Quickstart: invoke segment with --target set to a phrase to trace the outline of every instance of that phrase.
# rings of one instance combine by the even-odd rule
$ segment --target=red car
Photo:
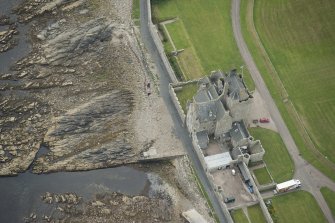
[[[262,117],[264,118],[260,118],[259,122],[260,120],[260,123],[269,123],[270,121],[270,119],[268,118]]]

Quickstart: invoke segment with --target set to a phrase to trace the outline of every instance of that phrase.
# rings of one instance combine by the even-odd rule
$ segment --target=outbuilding
[[[215,170],[229,167],[231,164],[232,159],[229,152],[225,152],[223,153],[207,156],[203,159],[205,159],[206,167],[207,165],[207,170],[211,171]]]

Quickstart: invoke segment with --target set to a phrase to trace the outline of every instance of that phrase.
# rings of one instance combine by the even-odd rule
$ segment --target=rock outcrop
[[[141,86],[140,74],[141,70],[140,63],[130,46],[137,43],[131,31],[130,17],[131,1],[121,2],[115,0],[97,3],[81,0],[55,0],[51,1],[39,0],[26,0],[14,10],[19,15],[17,21],[10,21],[9,17],[0,18],[0,24],[7,24],[12,28],[0,33],[0,39],[8,43],[15,37],[15,23],[30,21],[31,30],[28,32],[32,46],[31,53],[16,63],[9,72],[0,74],[0,175],[13,175],[24,171],[32,164],[33,170],[39,173],[48,171],[69,170],[82,170],[106,167],[134,162],[138,159],[142,146],[136,144],[134,139],[133,114],[134,108],[139,101],[135,99]],[[48,154],[41,157],[33,164],[35,156],[41,144],[49,145],[50,149]],[[123,5],[116,12],[113,7],[119,4]],[[123,13],[130,18],[122,20]],[[0,42],[0,51],[4,49]]]
[[[91,45],[97,41],[104,41],[111,37],[113,25],[104,18],[100,18],[91,20],[83,24],[76,28],[59,33],[54,31],[55,27],[59,26],[58,23],[53,24],[50,29],[43,30],[40,34],[36,35],[39,39],[46,40],[46,43],[42,45],[44,56],[41,60],[41,64],[62,65],[69,66],[72,58],[76,57],[84,53],[89,47]]]
[[[47,156],[39,158],[36,162],[33,168],[33,172],[40,172],[62,170],[83,170],[108,166],[118,165],[134,161],[139,155],[137,150],[133,148],[130,141],[131,133],[127,131],[130,128],[128,120],[133,108],[133,97],[131,92],[123,90],[116,90],[109,93],[92,99],[88,102],[69,111],[65,114],[53,120],[53,125],[49,129],[43,142],[47,143],[51,152]]]

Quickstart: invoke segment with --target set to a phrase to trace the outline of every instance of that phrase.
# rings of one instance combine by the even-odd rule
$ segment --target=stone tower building
[[[251,103],[252,97],[245,85],[242,76],[237,74],[236,70],[233,70],[227,75],[220,71],[213,72],[210,76],[200,79],[198,83],[199,88],[196,94],[193,98],[193,102],[189,105],[187,113],[186,122],[188,128],[190,132],[198,132],[206,130],[208,134],[217,137],[227,132],[231,129],[232,123],[236,121],[240,121],[246,119],[249,109]]]

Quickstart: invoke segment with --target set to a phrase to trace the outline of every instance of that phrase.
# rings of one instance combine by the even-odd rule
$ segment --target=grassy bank
[[[316,202],[314,198],[310,193],[303,191],[293,192],[288,194],[277,196],[272,198],[272,202],[273,212],[271,212],[274,219],[279,223],[285,223],[289,222],[300,223],[316,223],[314,222],[322,223],[326,223],[327,221],[324,216],[320,208]]]
[[[332,97],[335,92],[334,84],[335,77],[334,73],[335,63],[331,62],[335,59],[335,51],[332,46],[335,42],[335,27],[333,22],[335,14],[330,11],[335,6],[335,2],[328,0],[321,4],[310,0],[302,2],[284,0],[278,1],[269,1],[261,0],[255,2],[254,12],[252,6],[252,0],[242,0],[241,11],[241,24],[244,37],[256,63],[293,137],[303,157],[335,181],[334,169],[335,153],[331,146],[335,140],[334,135],[335,112],[335,101]],[[253,26],[253,19],[260,38],[259,40]]]
[[[176,25],[168,25],[169,32],[174,42],[178,45],[178,41],[186,44],[179,46],[186,50],[180,54],[180,64],[187,73],[188,78],[197,78],[203,75],[208,74],[213,70],[221,69],[227,71],[233,68],[239,68],[243,63],[242,59],[233,36],[230,13],[231,9],[231,1],[203,0],[171,0],[167,1],[161,0],[152,0],[153,15],[156,22],[167,20],[173,18],[178,18]],[[246,83],[250,89],[254,89],[253,81],[246,70],[245,77]],[[200,66],[201,72],[192,72],[191,68],[197,67]]]
[[[187,106],[187,102],[192,100],[194,95],[195,95],[198,89],[198,87],[197,83],[191,83],[181,87],[183,88],[177,91],[176,92],[177,97],[181,105],[183,110],[184,110],[185,114],[187,113],[186,106]]]
[[[253,171],[256,177],[259,184],[262,185],[268,184],[272,182],[272,180],[266,168],[264,167],[262,168],[256,169]]]
[[[328,205],[331,210],[333,216],[335,219],[335,191],[333,191],[326,187],[322,187],[320,190]]]
[[[233,214],[231,214],[233,219],[235,223],[249,223],[248,219],[247,218],[242,209],[238,209],[240,210],[236,210],[231,213]]]
[[[135,25],[139,25],[140,23],[140,0],[132,0],[132,18],[134,21]]]
[[[273,178],[275,182],[279,183],[287,180],[292,179],[294,172],[294,165],[292,160],[279,134],[273,131],[267,129],[261,128],[250,128],[249,131],[252,136],[256,139],[260,140],[265,150],[265,154],[263,158],[267,165],[267,167]]]
[[[257,205],[255,205],[248,207],[248,214],[250,219],[252,223],[266,223],[266,221],[261,209],[258,203]]]
[[[199,59],[194,48],[181,19],[174,22],[167,24],[166,27],[177,50],[184,50],[178,55],[180,66],[184,75],[188,80],[192,79],[196,79],[204,75],[205,73],[202,67]]]

